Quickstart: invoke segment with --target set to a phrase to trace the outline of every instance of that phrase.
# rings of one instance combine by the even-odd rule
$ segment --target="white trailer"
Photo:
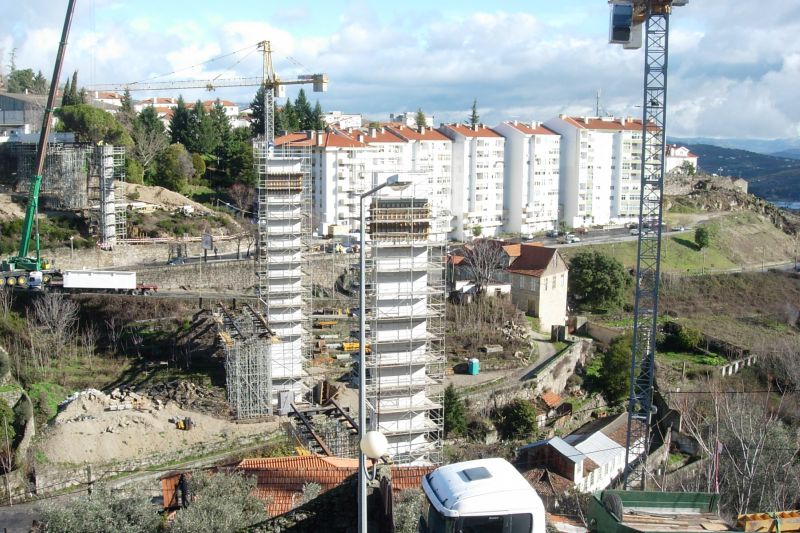
[[[119,291],[128,291],[137,289],[136,278],[136,272],[120,271],[84,270],[67,270],[63,272],[63,285],[64,289],[76,289],[83,290],[87,289]]]
[[[449,533],[455,531],[471,531],[487,533],[545,533],[545,514],[543,502],[528,481],[509,462],[499,458],[491,458],[452,464],[441,467],[422,478],[422,487],[427,499],[419,524],[419,530],[424,533]]]

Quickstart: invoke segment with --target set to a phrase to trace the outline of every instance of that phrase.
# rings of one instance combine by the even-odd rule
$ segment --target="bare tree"
[[[83,352],[89,360],[89,366],[91,369],[92,365],[93,357],[95,354],[97,346],[97,340],[99,336],[96,325],[93,323],[86,326],[82,331],[80,338]]]
[[[113,351],[118,352],[123,331],[124,331],[124,325],[117,320],[115,316],[112,316],[105,320],[106,334]]]
[[[240,210],[239,215],[241,216],[243,211],[249,210],[255,198],[255,192],[254,188],[237,181],[229,188],[229,193],[235,204]]]
[[[478,239],[469,244],[464,246],[464,253],[465,263],[472,279],[477,287],[479,293],[484,291],[489,282],[493,280],[497,272],[503,268],[504,251],[501,242],[488,239]]]
[[[42,361],[49,360],[49,354],[62,352],[68,341],[73,339],[78,319],[79,307],[76,303],[60,294],[49,292],[34,300],[33,313],[38,332],[44,341],[43,348],[49,352]]]
[[[169,138],[165,133],[154,129],[147,128],[135,123],[131,131],[131,136],[134,142],[132,155],[140,162],[144,171],[147,172],[160,152],[162,152],[169,144]]]
[[[14,299],[14,295],[13,291],[9,290],[0,290],[0,311],[2,311],[3,317],[8,317],[13,305]]]

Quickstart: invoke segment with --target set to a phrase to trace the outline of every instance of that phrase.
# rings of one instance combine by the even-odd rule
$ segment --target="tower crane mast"
[[[686,5],[689,0],[608,0],[611,8],[610,42],[620,44],[629,49],[640,49],[644,37],[645,57],[643,91],[643,105],[639,224],[649,223],[654,232],[639,232],[637,250],[633,337],[632,344],[624,484],[624,488],[645,488],[647,480],[647,459],[651,438],[651,428],[655,412],[653,396],[660,271],[666,118],[669,39],[669,21],[673,7]]]

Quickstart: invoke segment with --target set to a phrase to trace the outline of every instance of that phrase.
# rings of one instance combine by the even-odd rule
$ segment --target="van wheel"
[[[602,498],[602,502],[605,509],[621,523],[623,519],[624,508],[620,496],[617,494],[604,494]]]

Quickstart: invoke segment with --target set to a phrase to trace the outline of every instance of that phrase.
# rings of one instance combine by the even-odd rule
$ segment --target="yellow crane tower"
[[[640,49],[644,38],[645,54],[643,100],[642,140],[639,225],[648,222],[655,232],[639,232],[637,252],[633,335],[625,469],[623,475],[625,488],[645,488],[648,476],[647,463],[654,414],[653,393],[660,269],[667,91],[668,54],[669,48],[669,21],[673,7],[686,5],[689,0],[609,0],[611,11],[609,41],[629,49]]]

